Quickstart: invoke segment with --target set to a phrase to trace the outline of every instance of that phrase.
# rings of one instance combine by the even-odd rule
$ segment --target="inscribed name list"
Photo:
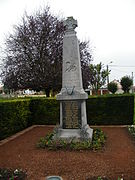
[[[81,123],[81,102],[79,101],[64,101],[62,102],[63,118],[63,128],[68,129],[78,129],[80,127]]]

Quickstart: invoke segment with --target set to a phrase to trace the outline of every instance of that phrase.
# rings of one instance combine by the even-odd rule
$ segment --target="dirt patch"
[[[53,131],[53,127],[43,126],[45,127],[35,127],[26,132],[20,136],[0,146],[0,168],[20,168],[27,171],[27,180],[40,180],[47,176],[54,175],[62,176],[64,180],[93,180],[97,178],[93,178],[100,176],[111,180],[116,180],[120,177],[122,177],[126,180],[135,180],[135,144],[133,140],[129,134],[126,127],[106,127],[100,128],[105,132],[107,136],[107,141],[104,150],[96,152],[88,151],[61,151],[63,150],[56,151],[52,151],[41,149],[36,149],[36,144],[41,136],[45,136],[49,132]]]

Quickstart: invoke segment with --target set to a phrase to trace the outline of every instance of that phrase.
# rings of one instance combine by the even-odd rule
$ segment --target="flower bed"
[[[94,129],[93,134],[92,143],[89,139],[85,140],[78,140],[78,141],[74,138],[64,139],[58,138],[54,139],[55,131],[46,135],[45,137],[40,138],[39,142],[37,143],[37,147],[44,148],[46,148],[54,150],[62,149],[69,150],[82,150],[86,149],[97,150],[101,149],[104,145],[106,140],[106,137],[103,131],[99,129]]]
[[[26,173],[21,170],[17,169],[16,170],[10,169],[8,169],[0,168],[0,180],[25,180],[26,178]]]

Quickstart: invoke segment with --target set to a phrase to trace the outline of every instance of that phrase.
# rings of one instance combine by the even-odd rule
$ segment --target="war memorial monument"
[[[87,123],[86,106],[86,100],[88,97],[87,93],[84,91],[82,83],[82,78],[81,67],[80,56],[78,40],[76,34],[75,29],[77,26],[77,21],[72,18],[74,17],[68,17],[64,22],[65,30],[66,28],[65,34],[63,40],[63,57],[62,78],[62,88],[60,92],[57,96],[57,100],[60,101],[60,126],[58,129],[57,133],[57,137],[62,138],[69,138],[73,137],[79,139],[83,138],[92,140],[93,129],[91,129]]]

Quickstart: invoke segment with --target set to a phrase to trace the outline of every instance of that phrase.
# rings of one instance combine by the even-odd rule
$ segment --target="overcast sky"
[[[101,62],[106,66],[108,64],[111,71],[110,80],[116,79],[120,80],[123,76],[127,75],[131,75],[132,71],[135,76],[135,0],[86,0],[82,1],[64,0],[0,0],[0,46],[4,47],[3,46],[5,36],[8,32],[12,32],[13,25],[19,23],[25,11],[26,11],[30,14],[41,7],[45,6],[48,4],[51,8],[51,12],[56,15],[60,15],[64,17],[73,16],[78,22],[77,35],[80,40],[90,40],[92,48],[93,48],[94,64]],[[113,62],[110,64],[111,60]]]

